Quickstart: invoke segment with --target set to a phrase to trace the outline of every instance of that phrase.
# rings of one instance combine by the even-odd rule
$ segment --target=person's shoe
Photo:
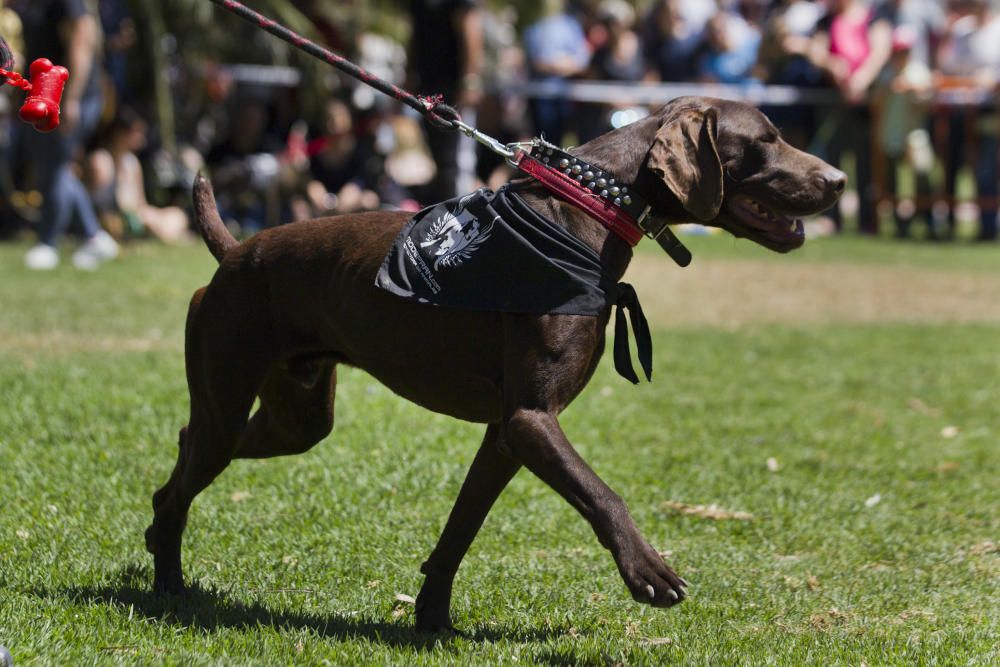
[[[117,257],[120,249],[118,243],[106,232],[101,230],[81,246],[73,255],[73,263],[76,268],[84,270],[96,270],[103,263]]]
[[[58,265],[60,260],[57,249],[52,246],[45,244],[38,244],[29,250],[24,257],[24,262],[26,267],[33,270],[54,270]]]

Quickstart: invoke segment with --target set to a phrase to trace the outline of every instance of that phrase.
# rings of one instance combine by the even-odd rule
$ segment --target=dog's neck
[[[550,220],[562,226],[592,249],[600,256],[605,275],[610,279],[617,281],[623,277],[633,255],[632,247],[605,225],[574,205],[558,198],[538,182],[531,180],[516,180],[517,191],[532,208]],[[614,174],[620,174],[622,183],[631,183],[634,190],[643,195],[646,201],[654,202],[652,217],[671,222],[682,222],[688,217],[679,201],[663,187],[656,191],[656,179],[641,168],[646,154],[639,152],[624,156],[635,164],[619,165]],[[612,133],[571,151],[573,155],[596,164],[607,164],[612,154],[604,145],[603,140]]]
[[[564,228],[584,243],[600,256],[604,274],[610,279],[617,281],[622,278],[632,257],[632,248],[623,240],[600,223],[578,208],[553,196],[549,191],[539,184],[528,181],[518,183],[517,192],[529,206],[541,215]]]

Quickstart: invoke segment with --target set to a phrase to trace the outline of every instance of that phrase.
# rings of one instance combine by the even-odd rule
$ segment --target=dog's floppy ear
[[[718,215],[723,199],[723,171],[716,143],[718,118],[716,109],[686,108],[663,122],[649,151],[647,164],[649,169],[659,176],[688,212],[701,221],[710,221]]]

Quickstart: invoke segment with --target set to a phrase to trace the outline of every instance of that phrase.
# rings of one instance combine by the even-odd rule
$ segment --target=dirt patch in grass
[[[691,267],[682,270],[660,257],[638,255],[631,265],[626,278],[636,286],[648,318],[654,326],[667,327],[691,325],[736,328],[750,324],[791,324],[806,325],[868,323],[965,323],[1000,322],[1000,275],[957,271],[934,270],[907,266],[877,266],[846,264],[815,264],[697,259]]]
[[[721,508],[716,505],[693,505],[686,503],[674,501],[665,501],[660,505],[664,510],[674,514],[689,516],[718,521],[723,520],[753,521],[754,517],[751,513],[743,511],[732,511]]]
[[[10,353],[30,354],[35,353],[58,354],[70,354],[82,352],[105,352],[116,353],[162,351],[182,351],[183,343],[180,337],[161,337],[157,336],[139,337],[131,337],[90,333],[79,333],[63,331],[50,331],[40,334],[34,334],[0,331],[0,350]]]

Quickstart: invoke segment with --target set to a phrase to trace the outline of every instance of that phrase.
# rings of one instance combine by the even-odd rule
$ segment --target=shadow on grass
[[[255,631],[262,627],[278,630],[309,630],[324,638],[341,640],[364,639],[394,647],[404,647],[422,650],[430,649],[440,642],[451,640],[451,636],[419,633],[412,626],[358,618],[352,615],[337,614],[324,616],[313,614],[273,610],[259,601],[247,602],[234,599],[223,592],[208,590],[192,584],[182,596],[170,596],[152,593],[150,571],[144,567],[130,566],[120,570],[113,585],[73,587],[52,591],[35,591],[36,596],[67,599],[78,603],[122,606],[149,620],[201,629],[209,632],[222,629]],[[462,631],[461,639],[473,642],[509,641],[523,643],[551,640],[568,633],[569,627],[550,627],[524,628],[483,625]]]

